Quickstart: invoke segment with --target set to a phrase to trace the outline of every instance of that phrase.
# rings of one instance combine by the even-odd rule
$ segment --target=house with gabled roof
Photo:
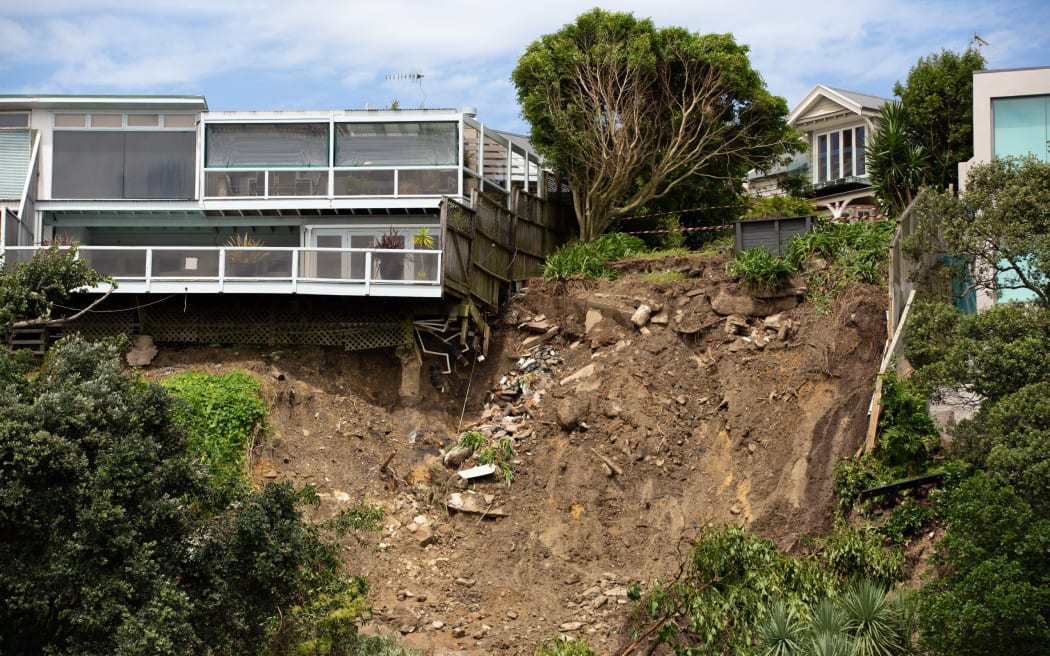
[[[789,113],[788,124],[802,132],[809,147],[809,174],[818,206],[826,209],[834,216],[875,214],[878,207],[874,197],[865,161],[865,149],[868,138],[875,130],[875,120],[881,108],[890,99],[818,85]]]
[[[766,172],[753,172],[749,179],[749,187],[754,195],[769,195],[775,193],[777,179],[785,175],[802,175],[811,183],[816,205],[832,217],[876,215],[878,206],[874,197],[865,161],[865,145],[875,129],[875,119],[881,108],[889,99],[817,84],[789,114],[787,122],[802,134],[808,146],[807,152],[795,157],[790,163]]]

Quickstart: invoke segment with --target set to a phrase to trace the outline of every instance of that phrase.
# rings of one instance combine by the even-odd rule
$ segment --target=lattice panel
[[[406,316],[394,314],[349,317],[336,312],[324,311],[307,312],[288,310],[269,311],[231,307],[216,311],[199,310],[185,314],[180,307],[144,309],[141,329],[127,313],[99,315],[69,324],[63,329],[67,333],[78,332],[92,340],[123,333],[130,335],[140,332],[151,335],[159,342],[337,346],[352,350],[366,350],[412,344],[411,320]]]

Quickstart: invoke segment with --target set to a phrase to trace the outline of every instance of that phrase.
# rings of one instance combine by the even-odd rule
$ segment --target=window
[[[291,166],[301,167],[328,166],[328,124],[208,124],[206,133],[206,167],[236,167]]]
[[[391,123],[341,123],[336,126],[335,166],[457,165],[458,160],[457,127],[455,123],[403,122]]]
[[[26,113],[0,113],[0,129],[7,128],[29,128],[29,115]]]
[[[866,176],[864,153],[866,135],[864,125],[817,135],[815,183],[826,183],[843,177]]]
[[[195,132],[125,131],[59,130],[54,133],[53,198],[132,199],[192,198],[194,194]]]
[[[992,100],[994,157],[1035,155],[1044,161],[1050,161],[1047,142],[1050,136],[1050,96],[1030,96],[1013,98],[997,98]]]

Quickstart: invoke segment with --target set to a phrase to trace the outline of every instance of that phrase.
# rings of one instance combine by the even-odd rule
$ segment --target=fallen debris
[[[445,505],[448,509],[463,513],[476,514],[486,517],[505,517],[510,515],[501,507],[494,507],[490,504],[486,505],[475,495],[454,492],[449,495]]]

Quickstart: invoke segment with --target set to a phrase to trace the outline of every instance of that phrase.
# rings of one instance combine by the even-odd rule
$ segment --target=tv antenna
[[[399,81],[403,80],[416,82],[418,84],[420,95],[420,109],[424,108],[425,95],[423,87],[423,81],[424,75],[419,72],[415,72],[411,73],[389,74],[384,77],[388,81]]]
[[[983,46],[988,46],[991,44],[975,32],[972,36],[971,40],[971,44],[976,44],[979,50]]]

